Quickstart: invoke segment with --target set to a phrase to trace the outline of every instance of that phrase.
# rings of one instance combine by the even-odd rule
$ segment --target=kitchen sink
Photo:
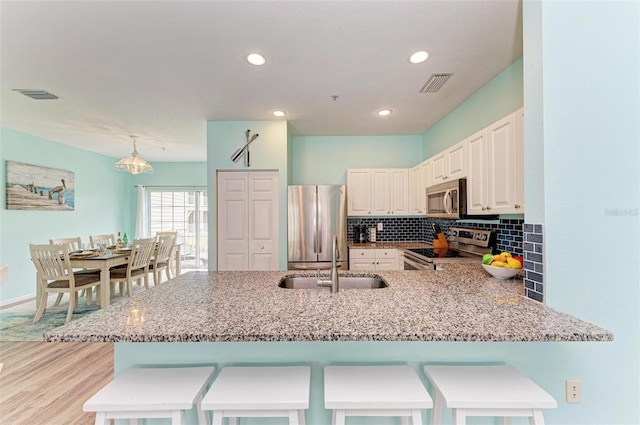
[[[367,277],[359,276],[339,276],[339,289],[375,289],[388,287],[387,282],[381,278],[376,276]],[[282,278],[278,285],[280,288],[293,289],[321,289],[323,288],[317,285],[318,278],[314,276],[297,277],[287,276]],[[323,279],[327,279],[326,275]]]

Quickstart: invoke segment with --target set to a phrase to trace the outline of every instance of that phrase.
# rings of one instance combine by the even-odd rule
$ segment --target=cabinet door
[[[348,215],[354,216],[371,215],[371,189],[372,185],[371,178],[371,170],[367,169],[349,169],[347,172],[347,191]]]
[[[224,173],[220,172],[218,176],[218,213],[217,270],[248,270],[249,261],[247,248],[249,239],[248,218],[248,174],[244,172],[234,172]]]
[[[517,213],[524,213],[524,125],[524,109],[522,108],[516,111],[516,133],[515,138],[516,148],[515,150],[516,154],[515,183],[516,187],[515,202],[514,207]]]
[[[381,259],[376,259],[376,270],[397,270],[396,258],[384,259],[385,258]]]
[[[389,192],[390,214],[395,215],[408,215],[410,206],[409,193],[409,169],[389,169],[389,178],[390,182],[389,187]]]
[[[390,177],[388,169],[371,169],[371,214],[376,215],[390,215],[390,202],[389,198],[390,188]]]
[[[278,208],[278,172],[250,172],[248,182],[248,204],[249,208],[248,215],[248,226],[249,230],[248,249],[249,261],[247,270],[279,270],[279,263]]]
[[[410,177],[411,199],[411,214],[416,215],[421,215],[424,211],[424,206],[422,202],[424,195],[421,199],[421,192],[424,192],[424,188],[422,185],[423,181],[422,176],[422,164],[419,164],[410,170]]]
[[[467,154],[466,149],[466,141],[462,141],[453,146],[446,151],[447,167],[448,173],[445,180],[459,179],[467,176],[466,163],[466,158]]]
[[[396,270],[404,270],[404,251],[399,249],[398,249],[396,253]]]
[[[486,128],[471,136],[467,140],[467,152],[468,156],[467,173],[467,213],[475,215],[488,214],[486,208],[488,204],[488,196],[487,191],[488,187],[486,178],[487,170],[486,145]]]
[[[447,166],[447,158],[446,151],[438,154],[431,158],[432,168],[431,179],[432,185],[441,183],[446,180],[447,174],[448,173]]]
[[[516,125],[515,120],[515,112],[488,127],[487,132],[488,181],[489,211],[490,214],[496,214],[515,213],[516,181],[515,182],[516,156],[515,129]]]

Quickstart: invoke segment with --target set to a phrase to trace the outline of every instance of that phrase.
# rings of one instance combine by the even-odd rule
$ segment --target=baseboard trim
[[[0,310],[7,308],[13,307],[14,306],[32,301],[34,301],[36,297],[34,293],[33,295],[29,295],[1,302],[0,303]]]

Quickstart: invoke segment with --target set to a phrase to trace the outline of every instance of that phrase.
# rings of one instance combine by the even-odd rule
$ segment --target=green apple
[[[493,259],[494,255],[493,255],[489,253],[487,254],[485,254],[482,259],[482,264],[490,264]]]

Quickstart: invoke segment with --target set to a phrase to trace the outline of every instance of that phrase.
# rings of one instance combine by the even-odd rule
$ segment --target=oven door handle
[[[416,262],[413,258],[407,257],[405,252],[404,263],[408,264],[418,270],[428,270],[433,268],[433,263],[423,264],[425,263],[420,263]]]

